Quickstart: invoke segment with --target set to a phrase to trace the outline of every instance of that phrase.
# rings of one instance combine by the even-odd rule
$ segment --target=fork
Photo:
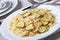
[[[30,6],[24,9],[23,10],[23,11],[27,9],[32,9],[37,7],[42,4],[48,5],[59,6],[60,4],[54,3],[56,2],[58,1],[56,1],[52,3],[46,3],[51,1],[52,0],[47,0],[47,1],[40,3],[33,4]]]
[[[37,3],[30,6],[22,10],[31,9],[38,7],[38,6],[47,2],[51,1],[52,0],[47,0],[41,3]]]

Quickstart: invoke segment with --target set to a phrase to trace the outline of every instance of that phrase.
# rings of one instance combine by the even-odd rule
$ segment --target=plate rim
[[[16,3],[15,6],[10,9],[2,14],[0,14],[0,17],[5,15],[8,14],[10,14],[8,13],[15,9],[18,3],[18,0],[15,0]],[[12,0],[10,0],[10,1],[11,1]]]

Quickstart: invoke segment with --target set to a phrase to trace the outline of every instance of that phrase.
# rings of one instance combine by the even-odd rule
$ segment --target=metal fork
[[[33,5],[28,7],[24,9],[23,10],[23,11],[27,9],[32,9],[37,7],[42,4],[46,3],[46,5],[51,5],[56,6],[60,5],[60,4],[59,4],[54,3],[58,1],[56,1],[52,3],[47,3],[45,2],[50,2],[52,0],[47,0],[47,1],[40,3],[33,4]]]
[[[30,6],[22,10],[31,9],[38,7],[38,6],[47,2],[51,1],[52,0],[48,0],[46,1],[45,1],[41,3],[32,4],[32,6]]]

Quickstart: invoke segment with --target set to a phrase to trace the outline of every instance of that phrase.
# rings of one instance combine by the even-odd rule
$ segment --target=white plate
[[[56,14],[55,21],[56,19],[56,24],[52,27],[46,32],[35,36],[33,37],[23,37],[25,38],[21,37],[18,37],[8,30],[8,26],[9,27],[7,23],[10,19],[12,19],[13,16],[17,15],[17,14],[22,12],[22,9],[19,10],[13,13],[6,18],[2,24],[0,30],[1,34],[5,37],[10,40],[34,40],[41,39],[50,35],[56,31],[60,28],[60,10],[59,12],[60,9],[56,7],[48,5],[41,5],[38,7],[36,8],[49,8],[47,9],[51,10],[51,11],[55,16]]]
[[[5,9],[3,6],[3,8],[4,9],[0,10],[0,14],[8,9],[11,5],[12,4],[8,2],[7,6],[5,3],[4,7],[5,6]]]
[[[35,2],[40,3],[47,1],[48,0],[40,0],[42,1],[38,0],[34,0]],[[52,0],[49,2],[47,3],[52,3],[58,1],[56,0]]]
[[[0,15],[1,16],[2,16],[10,12],[17,6],[18,2],[18,0],[7,0],[9,1],[13,4],[12,5],[11,9],[10,9],[7,11],[1,14]]]
[[[33,0],[36,2],[41,3],[46,1],[48,0]]]

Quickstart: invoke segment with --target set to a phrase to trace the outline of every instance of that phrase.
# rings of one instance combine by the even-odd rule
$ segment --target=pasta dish
[[[49,30],[49,28],[53,26],[55,22],[55,16],[50,12],[51,10],[46,9],[48,8],[44,9],[40,9],[37,8],[33,9],[28,9],[23,11],[21,15],[20,13],[15,16],[8,22],[9,26],[9,30],[13,33],[18,36],[24,37],[28,37],[35,36],[35,35],[43,33]]]

